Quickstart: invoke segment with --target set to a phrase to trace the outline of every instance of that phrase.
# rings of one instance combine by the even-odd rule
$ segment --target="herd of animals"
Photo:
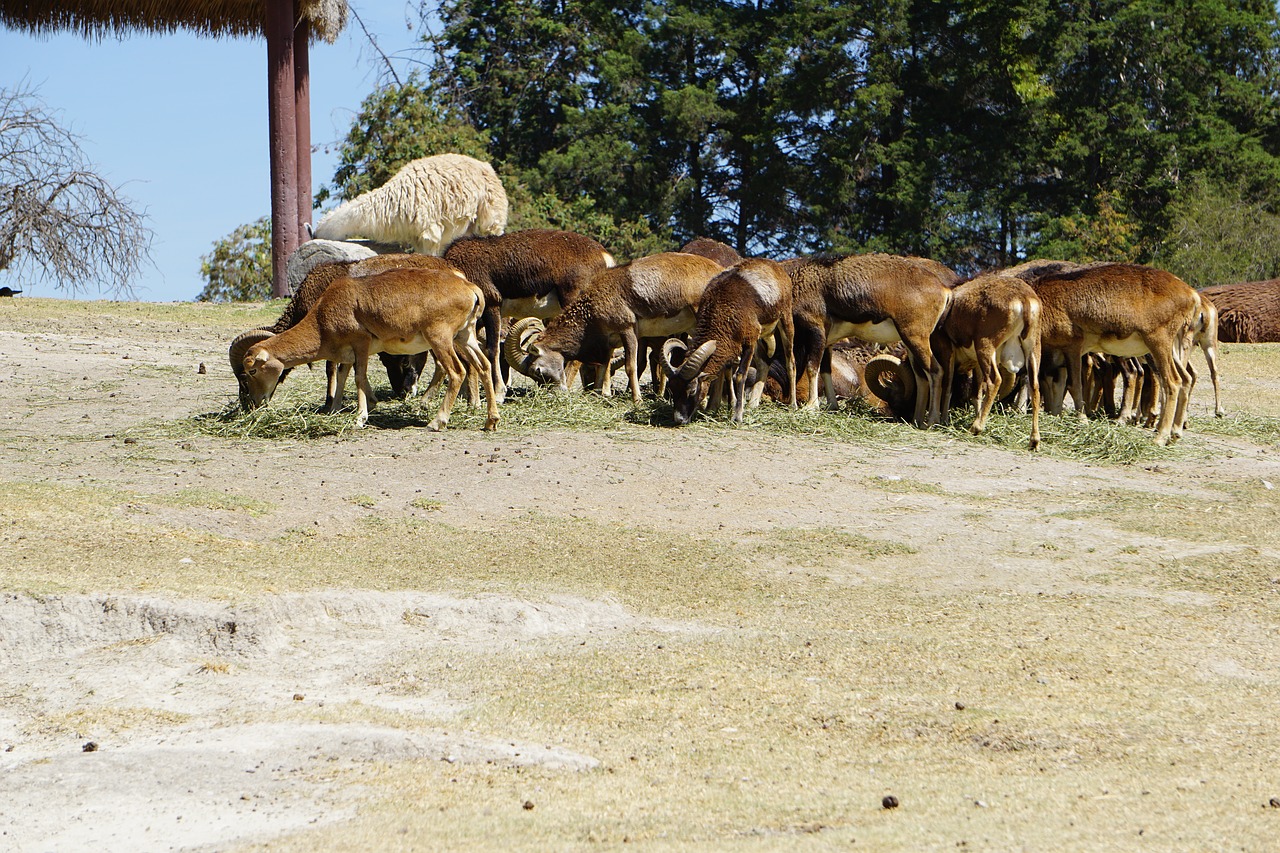
[[[1182,434],[1195,375],[1191,348],[1201,346],[1213,381],[1216,414],[1221,415],[1216,350],[1219,333],[1257,312],[1224,287],[1197,291],[1166,270],[1136,264],[1035,261],[965,279],[930,259],[882,254],[798,257],[781,261],[743,257],[723,243],[700,237],[680,248],[619,264],[599,241],[573,232],[539,229],[505,232],[507,199],[491,166],[461,155],[439,155],[410,163],[385,185],[340,206],[320,221],[311,239],[289,261],[292,298],[274,327],[244,332],[231,343],[230,358],[245,409],[264,405],[291,368],[321,360],[330,364],[326,411],[337,412],[350,368],[355,368],[358,426],[363,426],[375,401],[367,374],[370,355],[379,354],[397,395],[416,394],[429,351],[445,391],[431,429],[443,429],[461,389],[486,400],[486,429],[496,428],[511,368],[541,384],[568,389],[575,380],[608,395],[614,369],[623,366],[632,400],[641,401],[640,374],[650,370],[650,393],[670,395],[677,424],[727,401],[734,421],[766,396],[790,406],[817,407],[821,384],[831,406],[839,396],[861,396],[923,429],[946,419],[950,405],[975,404],[972,432],[981,433],[995,401],[1005,399],[1031,412],[1030,448],[1039,446],[1039,410],[1060,414],[1068,391],[1082,420],[1100,410],[1121,421],[1155,426],[1154,441],[1162,446]],[[378,254],[353,236],[411,249]]]

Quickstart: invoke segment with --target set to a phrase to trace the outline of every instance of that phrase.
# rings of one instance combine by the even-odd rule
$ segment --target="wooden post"
[[[265,27],[268,61],[268,88],[273,277],[272,294],[276,297],[288,296],[286,272],[287,260],[298,244],[297,156],[298,152],[295,107],[294,54],[294,0],[267,0]]]
[[[299,244],[309,239],[305,225],[312,222],[313,198],[312,193],[310,110],[309,105],[309,53],[310,25],[308,20],[300,16],[294,34],[294,91],[297,158],[297,235]]]

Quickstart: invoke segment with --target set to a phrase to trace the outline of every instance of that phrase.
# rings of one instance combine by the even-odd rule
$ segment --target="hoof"
[[[483,430],[487,432],[496,430],[499,421],[497,417],[492,419],[487,419]]]
[[[428,425],[428,429],[434,432],[438,432],[444,429],[447,423],[448,422],[437,418]]]

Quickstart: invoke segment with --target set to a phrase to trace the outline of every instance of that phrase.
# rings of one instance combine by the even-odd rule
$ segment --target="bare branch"
[[[365,36],[374,50],[378,53],[395,83],[398,88],[403,85],[390,59],[382,49],[374,37],[367,28],[354,7],[348,5],[348,10],[352,17],[356,20]]]
[[[54,281],[54,286],[73,294],[94,291],[131,296],[131,282],[148,259],[153,233],[145,224],[145,214],[134,210],[132,201],[96,171],[80,146],[80,138],[63,126],[25,81],[10,89],[0,89],[0,271],[21,277],[41,273]]]

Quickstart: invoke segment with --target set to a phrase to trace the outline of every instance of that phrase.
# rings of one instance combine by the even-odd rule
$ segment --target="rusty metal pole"
[[[297,140],[295,108],[294,53],[294,0],[267,0],[265,28],[268,60],[268,87],[273,279],[272,293],[276,298],[289,295],[286,273],[287,259],[298,245],[297,230],[298,201],[297,196]]]
[[[297,235],[299,244],[309,239],[305,225],[312,222],[313,198],[312,194],[311,149],[309,58],[310,21],[298,14],[298,22],[294,34],[294,91],[297,160]]]

